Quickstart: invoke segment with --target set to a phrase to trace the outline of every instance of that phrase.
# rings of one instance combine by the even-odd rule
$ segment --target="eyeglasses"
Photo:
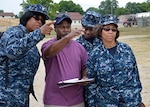
[[[39,21],[39,20],[43,23],[41,24],[45,24],[45,20],[39,16],[37,15],[35,15],[33,16],[35,20]]]
[[[117,32],[117,28],[103,28],[103,30],[107,31],[107,32],[111,30],[113,31],[111,32]]]

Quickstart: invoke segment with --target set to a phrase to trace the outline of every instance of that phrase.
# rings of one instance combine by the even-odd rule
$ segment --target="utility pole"
[[[111,0],[111,14],[113,14],[113,1]]]

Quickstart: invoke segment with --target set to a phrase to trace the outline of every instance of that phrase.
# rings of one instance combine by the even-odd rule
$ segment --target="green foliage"
[[[116,0],[105,0],[101,2],[100,3],[98,12],[102,14],[102,15],[109,14],[115,14],[116,16],[128,14],[135,14],[137,13],[150,11],[150,0],[149,0],[146,2],[141,3],[129,2],[126,4],[125,8],[123,7],[120,8],[118,5],[118,1]],[[91,8],[90,6],[89,10]]]
[[[41,4],[47,8],[48,14],[51,20],[53,20],[56,15],[59,8],[59,5],[58,4],[53,2],[53,0],[26,0],[26,2],[22,3],[23,10],[27,5],[32,4]]]
[[[143,11],[150,11],[150,1],[148,2],[144,2],[141,4],[141,8],[143,8],[144,6],[145,10]]]
[[[101,14],[98,8],[92,7],[89,8],[85,11],[90,11],[88,10],[94,11]]]
[[[129,10],[130,14],[134,14],[144,12],[150,11],[150,2],[137,3],[133,2],[134,3],[128,2],[125,7],[125,8]]]
[[[126,5],[126,7],[129,11],[131,14],[135,14],[139,11],[138,6],[135,2],[131,3],[132,2],[128,2]]]
[[[78,13],[83,14],[84,12],[82,8],[79,4],[76,4],[71,1],[61,1],[58,3],[53,2],[53,0],[26,0],[26,2],[24,2],[21,4],[23,8],[24,9],[27,5],[32,4],[40,4],[44,5],[47,9],[48,10],[48,14],[51,20],[54,20],[55,16],[59,13],[57,12],[67,12],[65,11],[70,12],[80,12]],[[20,13],[20,17],[21,15],[23,13]]]
[[[123,8],[116,8],[114,14],[117,16],[123,15],[130,14],[129,10],[125,8],[121,7]]]
[[[150,33],[150,28],[148,27],[119,27],[120,35],[122,36],[135,35],[149,35]]]
[[[78,13],[83,14],[84,12],[82,8],[79,4],[75,4],[74,2],[70,0],[71,1],[65,1],[63,0],[59,2],[59,11],[60,13],[69,12],[80,12]]]
[[[0,12],[5,12],[2,10],[0,10]]]
[[[114,14],[118,16],[120,15],[131,14],[135,14],[137,13],[150,11],[150,0],[146,0],[148,1],[142,3],[128,2],[125,7],[121,7],[121,9],[118,5],[118,1],[116,0],[105,0],[101,2],[100,3],[98,8],[92,7],[90,7],[85,11],[89,10],[93,10],[100,13],[101,15],[110,14]],[[48,16],[49,15],[51,20],[53,20],[57,13],[60,12],[78,12],[83,15],[84,12],[82,8],[79,4],[75,4],[72,0],[62,0],[58,3],[56,3],[52,0],[26,0],[26,2],[22,1],[24,2],[21,4],[20,4],[24,10],[25,6],[26,6],[30,4],[35,4],[39,3],[43,5],[47,8],[48,12]],[[23,12],[20,12],[19,17],[21,16]]]
[[[118,7],[118,1],[116,0],[104,0],[106,1],[102,1],[99,6],[100,12],[100,13],[104,15],[105,14],[113,14],[115,9]]]

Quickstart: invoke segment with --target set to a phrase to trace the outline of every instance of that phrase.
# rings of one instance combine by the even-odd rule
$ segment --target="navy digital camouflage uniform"
[[[90,10],[86,12],[83,16],[81,20],[81,23],[83,27],[87,27],[94,28],[95,26],[95,25],[99,24],[99,23],[101,20],[101,15],[98,13],[94,11],[90,11]],[[76,41],[80,43],[86,50],[88,53],[89,55],[89,52],[93,50],[93,49],[99,45],[100,41],[100,39],[99,39],[95,36],[93,34],[91,38],[93,42],[91,43],[90,41],[86,40],[84,33],[83,35],[78,38],[77,39]]]
[[[101,15],[98,13],[94,11],[87,11],[83,16],[81,20],[81,23],[83,27],[87,27],[94,28],[95,26],[95,25],[99,24],[99,23],[101,19]],[[78,37],[76,41],[80,43],[86,50],[88,53],[89,55],[90,51],[91,51],[96,47],[99,45],[100,39],[99,39],[95,36],[93,34],[91,38],[93,42],[91,43],[90,41],[86,40],[84,33],[83,36],[82,34],[79,38]]]
[[[99,24],[99,23],[101,20],[101,15],[98,13],[94,11],[90,11],[90,10],[86,12],[83,16],[81,20],[81,23],[83,27],[85,27],[94,28],[95,26],[95,25]],[[78,42],[85,48],[88,54],[89,55],[92,50],[98,46],[101,40],[96,37],[97,36],[92,35],[92,37],[87,39],[91,39],[90,40],[90,41],[88,40],[87,41],[84,34],[82,35],[78,38],[75,40]],[[86,85],[84,88],[84,100],[87,101],[88,91],[88,89]],[[87,103],[85,102],[85,106],[88,107],[88,105],[86,105]],[[92,39],[92,43],[91,41]]]
[[[101,40],[95,37],[94,36],[93,43],[90,42],[85,39],[84,35],[83,35],[79,37],[76,41],[80,43],[86,50],[88,55],[89,55],[91,51],[99,45]],[[87,87],[89,86],[84,86],[84,100],[87,101],[87,98],[89,91]],[[88,107],[88,106],[87,105],[87,107]]]
[[[139,74],[135,57],[130,47],[126,44],[119,42],[117,42],[117,49],[113,57],[101,42],[99,46],[92,51],[87,62],[87,68],[88,78],[95,78],[95,82],[94,82],[88,86],[89,90],[88,99],[89,107],[94,107],[92,106],[99,107],[141,107],[141,101],[142,99],[140,93],[142,89],[141,83],[139,78]]]
[[[28,102],[29,88],[33,81],[39,65],[40,59],[40,55],[37,47],[35,45],[45,37],[40,33],[40,29],[37,29],[32,32],[29,33],[26,29],[25,27],[20,24],[19,27],[13,27],[6,31],[2,37],[0,43],[0,64],[1,62],[0,69],[0,107],[28,107],[28,104],[24,104]],[[5,68],[6,67],[5,62],[3,57],[4,57],[6,56],[9,58],[8,63],[9,70],[8,75],[8,83],[6,89],[5,87],[6,83],[5,82],[6,77],[5,76],[6,73]]]
[[[99,45],[100,41],[101,40],[95,37],[93,40],[93,43],[91,43],[84,38],[84,35],[80,36],[79,39],[78,37],[76,41],[80,43],[86,50],[88,53],[88,54],[95,48]]]
[[[32,13],[36,15],[42,15],[44,20],[42,21],[41,21],[43,26],[45,24],[45,20],[49,19],[47,12],[45,7],[40,4],[31,4],[26,7],[25,8],[25,12],[21,18],[20,19],[20,24],[17,26],[9,28],[0,39],[0,107],[29,107],[29,96],[30,92],[34,92],[33,89],[33,85],[34,77],[38,69],[38,68],[40,61],[40,55],[37,46],[36,46],[38,42],[42,40],[45,36],[41,34],[40,28],[37,29],[31,32],[28,32],[27,29],[26,24],[31,17],[34,17],[29,15]]]

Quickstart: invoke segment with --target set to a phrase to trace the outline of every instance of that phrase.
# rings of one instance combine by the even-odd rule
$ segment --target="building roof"
[[[69,15],[72,20],[81,20],[82,19],[82,15],[80,13],[76,12],[68,12]]]
[[[10,16],[11,17],[15,16],[14,13],[10,12],[5,13],[7,12],[0,12],[0,16],[5,17],[6,16]]]

